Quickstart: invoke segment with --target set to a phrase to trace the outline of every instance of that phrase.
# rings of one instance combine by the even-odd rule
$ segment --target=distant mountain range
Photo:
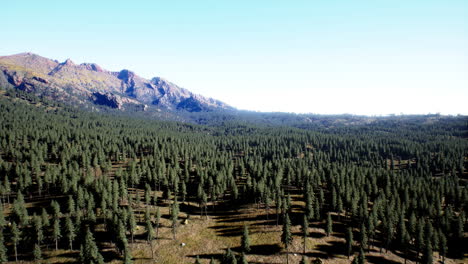
[[[44,95],[67,103],[88,105],[95,104],[124,110],[128,108],[145,111],[149,108],[155,108],[159,110],[165,110],[195,112],[207,112],[216,110],[230,110],[234,108],[220,101],[195,94],[160,77],[155,77],[150,80],[141,77],[129,70],[124,69],[118,72],[107,71],[94,63],[75,64],[71,59],[61,62],[30,53],[21,53],[16,55],[6,56],[0,56],[0,86],[7,88],[15,88],[40,95]]]

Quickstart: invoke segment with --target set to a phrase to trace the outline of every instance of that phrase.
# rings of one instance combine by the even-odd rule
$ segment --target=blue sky
[[[146,78],[161,76],[194,92],[219,99],[239,108],[261,111],[305,112],[327,114],[345,113],[374,115],[427,113],[468,114],[468,1],[399,1],[131,1],[18,1],[3,1],[0,34],[0,56],[28,51],[62,61],[70,57],[75,63],[94,62],[110,70],[129,69]]]

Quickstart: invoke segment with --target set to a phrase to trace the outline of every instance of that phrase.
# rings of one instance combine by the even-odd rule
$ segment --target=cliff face
[[[24,90],[41,94],[51,90],[57,93],[65,93],[70,94],[77,100],[87,100],[94,103],[124,110],[126,104],[137,104],[153,106],[163,109],[194,112],[227,109],[233,108],[217,100],[197,95],[166,80],[156,76],[150,80],[144,79],[133,72],[125,69],[118,72],[110,72],[93,63],[76,64],[69,59],[62,63],[30,53],[22,53],[14,55],[0,57],[0,85]]]

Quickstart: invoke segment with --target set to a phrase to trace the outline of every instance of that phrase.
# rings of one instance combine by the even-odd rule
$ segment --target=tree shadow
[[[400,262],[395,261],[384,258],[386,257],[380,256],[366,256],[366,259],[371,262],[373,263],[386,264],[400,264]]]
[[[212,226],[208,227],[211,229],[215,229],[215,230],[218,236],[229,237],[241,236],[242,234],[242,229],[237,226]]]
[[[105,263],[108,263],[114,260],[119,260],[121,259],[121,255],[114,250],[104,250],[106,251],[100,250],[100,252],[104,259]]]
[[[312,231],[314,232],[309,232],[309,236],[307,237],[314,239],[320,239],[325,237],[327,235],[325,234],[320,232],[316,232]]]
[[[248,253],[248,254],[255,255],[272,255],[280,252],[283,249],[277,244],[266,244],[262,245],[256,245],[250,246],[250,250],[251,249]],[[234,248],[230,248],[234,251],[240,253],[242,252],[242,248],[240,247],[236,247]]]
[[[194,260],[197,256],[201,259],[210,259],[212,258],[216,260],[221,260],[223,258],[223,254],[200,254],[198,255],[188,255],[187,257],[193,258]]]
[[[321,244],[316,246],[316,250],[320,252],[315,252],[307,253],[306,255],[310,257],[328,258],[332,258],[337,256],[338,255],[343,255],[344,251],[345,243],[340,241],[331,241],[333,242],[329,242],[326,244]]]

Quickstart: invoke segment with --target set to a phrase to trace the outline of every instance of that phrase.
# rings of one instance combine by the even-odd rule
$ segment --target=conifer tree
[[[21,226],[25,226],[29,224],[29,219],[28,212],[25,205],[24,197],[20,191],[18,191],[17,197],[13,205],[13,219],[20,222],[19,223]]]
[[[98,248],[96,244],[93,236],[91,232],[88,227],[83,243],[80,248],[80,261],[81,263],[90,264],[104,264],[104,260],[102,256],[99,252]]]
[[[156,228],[156,237],[154,238],[158,239],[159,235],[159,227],[160,223],[161,215],[159,207],[158,206],[156,213],[156,220],[155,224]]]
[[[241,244],[242,252],[250,252],[250,245],[249,230],[247,226],[248,225],[244,225],[243,229],[243,233],[241,241]]]
[[[8,258],[7,252],[7,248],[6,248],[4,239],[3,230],[0,230],[0,263],[2,263],[7,262]]]
[[[3,231],[4,227],[7,225],[7,221],[6,221],[4,213],[4,209],[2,204],[0,201],[0,232]]]
[[[442,258],[442,263],[445,263],[445,257],[447,253],[447,241],[446,236],[442,233],[444,232],[440,232],[440,236],[439,243],[440,241],[439,251],[440,255]]]
[[[130,208],[128,216],[128,227],[130,232],[131,238],[131,242],[133,245],[134,241],[134,233],[136,229],[137,225],[134,212]]]
[[[289,263],[289,255],[288,248],[291,243],[292,243],[292,239],[291,228],[291,224],[288,213],[287,212],[284,216],[284,219],[282,231],[281,241],[285,247],[286,251],[287,263]]]
[[[244,252],[242,252],[240,258],[240,264],[248,264],[248,262],[246,258],[246,256]]]
[[[147,242],[150,247],[150,249],[152,254],[152,258],[154,261],[154,254],[153,245],[154,233],[154,229],[151,220],[148,218],[146,221],[146,226],[147,238]]]
[[[327,236],[330,236],[333,231],[332,232],[333,224],[332,218],[330,213],[330,211],[327,215],[326,228],[326,232]]]
[[[307,218],[307,217],[304,213],[302,226],[303,242],[303,254],[307,253],[306,252],[306,246],[307,238],[309,234],[309,224]]]
[[[126,244],[124,250],[124,264],[129,264],[133,263],[132,261],[132,257],[131,252],[128,246],[128,244]],[[154,260],[154,257],[153,258]]]
[[[348,258],[348,260],[352,252],[353,242],[353,235],[352,230],[349,226],[346,231],[346,251]]]
[[[368,247],[368,238],[367,231],[366,227],[364,223],[362,223],[360,233],[360,238],[359,236],[360,241],[360,245],[362,249],[366,251]]]
[[[365,254],[363,249],[361,246],[360,251],[358,257],[357,256],[358,262],[357,260],[358,264],[364,264],[366,263],[365,258]]]
[[[174,201],[171,207],[171,216],[172,228],[173,238],[175,241],[176,237],[176,231],[178,219],[179,208],[178,207],[177,200],[174,200]]]
[[[17,222],[13,222],[11,227],[12,239],[13,244],[14,248],[15,256],[15,261],[18,262],[18,256],[17,247],[21,240],[21,232],[16,223]]]
[[[73,242],[76,236],[76,232],[75,227],[71,218],[68,214],[67,217],[65,219],[65,230],[66,236],[68,239],[70,250],[73,250]]]
[[[57,251],[58,249],[58,242],[61,237],[60,220],[59,218],[55,218],[54,221],[53,227],[53,231],[52,234],[55,241],[55,247]]]
[[[222,264],[237,264],[237,262],[236,258],[230,248],[228,248],[223,256]]]
[[[42,218],[39,216],[34,215],[33,218],[34,230],[36,234],[36,242],[40,245],[42,242],[44,238],[42,222]]]
[[[431,242],[430,240],[427,240],[425,244],[425,248],[423,256],[423,264],[432,264],[433,262],[433,252]]]
[[[42,217],[42,223],[44,228],[49,227],[50,223],[49,215],[48,214],[45,208],[42,208],[41,219]]]
[[[35,243],[33,253],[35,261],[38,263],[39,263],[41,259],[42,261],[42,252],[40,247],[37,243],[36,245]]]

